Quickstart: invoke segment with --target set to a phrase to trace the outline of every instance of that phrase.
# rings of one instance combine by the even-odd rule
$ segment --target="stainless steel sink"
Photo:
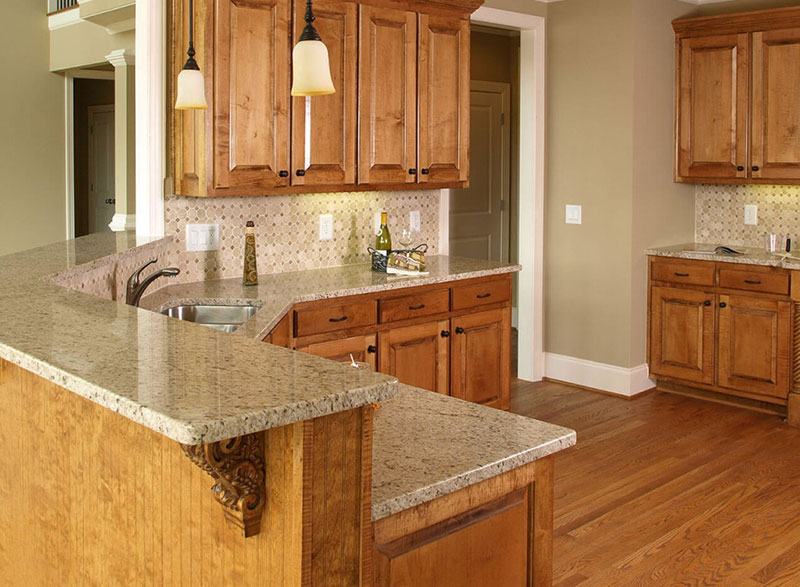
[[[162,314],[178,319],[192,322],[226,332],[231,332],[251,318],[259,308],[252,305],[179,305],[162,310]]]

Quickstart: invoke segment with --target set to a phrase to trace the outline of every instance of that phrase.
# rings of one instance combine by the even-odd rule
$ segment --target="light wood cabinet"
[[[469,401],[508,410],[508,396],[502,393],[510,384],[510,339],[506,334],[510,329],[510,309],[504,308],[462,316],[452,320],[453,338],[451,350],[451,395]]]
[[[676,134],[675,181],[733,183],[800,183],[800,69],[800,7],[673,21],[676,34]]]
[[[357,336],[324,342],[310,344],[303,346],[298,346],[296,350],[340,362],[351,363],[351,358],[357,362],[368,363],[373,371],[377,370],[376,355],[377,357],[376,336],[372,335]]]
[[[648,361],[651,377],[662,383],[685,385],[701,390],[743,397],[770,405],[787,406],[792,394],[792,373],[800,371],[800,365],[794,365],[793,355],[800,344],[800,325],[798,311],[800,304],[800,288],[790,286],[795,274],[785,269],[752,265],[683,260],[656,257],[650,259]],[[702,285],[686,283],[686,274],[703,281],[709,267],[713,267],[713,283]]]
[[[445,320],[394,329],[379,334],[378,345],[380,350],[379,361],[379,371],[397,377],[399,382],[444,394],[449,394],[448,376],[449,340],[449,320]]]

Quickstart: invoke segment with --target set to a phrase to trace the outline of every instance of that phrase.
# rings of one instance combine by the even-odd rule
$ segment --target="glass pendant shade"
[[[335,90],[331,76],[328,52],[323,42],[319,40],[300,40],[293,49],[293,82],[291,92],[291,96],[315,96],[333,94]]]
[[[196,69],[184,69],[178,74],[177,85],[177,96],[175,108],[179,110],[194,109],[207,109],[208,107],[205,95],[205,87],[204,78],[201,72]]]

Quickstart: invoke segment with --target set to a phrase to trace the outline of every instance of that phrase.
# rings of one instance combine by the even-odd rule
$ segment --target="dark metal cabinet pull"
[[[476,297],[479,299],[485,299],[490,297],[491,295],[491,293],[487,293],[483,294],[478,294]]]
[[[431,172],[430,171],[428,168],[425,168],[421,169],[421,174],[426,175],[427,175]]]
[[[417,173],[417,169],[415,168],[410,168],[408,171],[409,175],[416,175]]]
[[[751,170],[756,172],[760,170],[759,166],[753,166]]]
[[[305,176],[306,172],[304,169],[298,169],[297,171],[296,169],[296,174],[298,177],[302,177]]]
[[[690,275],[691,274],[687,273],[674,272],[674,275],[678,277],[689,277]]]
[[[335,323],[342,322],[347,320],[347,316],[343,316],[339,318],[331,318],[330,317],[329,322]]]
[[[761,284],[761,281],[759,280],[753,280],[747,279],[746,278],[745,283],[750,284]]]
[[[737,166],[737,171],[742,172],[740,171],[744,171],[744,166]]]
[[[369,345],[367,349],[367,352],[371,354],[373,354],[377,353],[377,346],[373,345]]]
[[[282,178],[285,178],[289,176],[289,172],[286,170],[281,170],[278,175]]]
[[[441,336],[442,338],[446,338],[450,336],[450,332],[446,330],[442,330],[441,332]]]
[[[705,302],[704,300],[704,306],[708,307],[712,305],[712,302],[710,300],[706,300]]]
[[[425,308],[425,304],[418,304],[420,305],[409,306],[409,310],[417,310]]]
[[[727,303],[723,302],[720,302],[719,307],[721,308],[725,308],[727,307]]]
[[[455,332],[458,334],[463,334],[464,332],[464,328],[462,327],[456,327]]]

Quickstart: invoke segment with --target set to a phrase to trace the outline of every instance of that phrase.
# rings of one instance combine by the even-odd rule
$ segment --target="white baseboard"
[[[518,308],[516,307],[512,307],[512,327],[518,329]]]
[[[136,225],[135,221],[136,215],[132,214],[127,215],[125,214],[115,213],[109,226],[111,230],[116,232],[136,229]]]
[[[648,368],[646,363],[632,368],[625,368],[552,353],[545,353],[545,374],[547,378],[574,384],[628,397],[634,396],[655,386],[655,382],[648,378]]]

